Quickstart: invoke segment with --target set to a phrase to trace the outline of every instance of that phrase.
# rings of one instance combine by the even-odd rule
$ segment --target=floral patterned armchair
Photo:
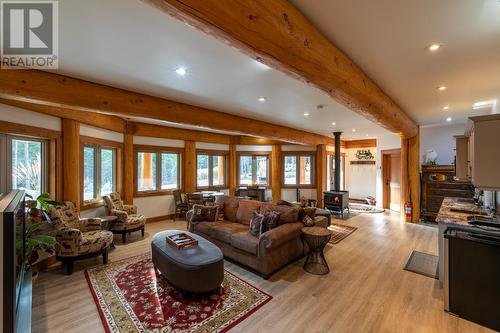
[[[143,238],[144,234],[145,216],[137,214],[137,207],[132,205],[125,205],[121,199],[120,194],[112,191],[108,196],[104,196],[103,199],[106,205],[109,215],[118,217],[109,230],[116,234],[122,234],[122,239],[123,243],[126,243],[126,235],[132,232],[140,230]]]
[[[56,256],[67,268],[68,275],[72,274],[74,261],[100,255],[102,254],[104,264],[107,263],[108,250],[113,241],[113,233],[101,229],[101,220],[97,218],[80,218],[77,213],[74,204],[69,201],[65,201],[63,205],[51,208],[50,215],[53,225],[56,230]]]

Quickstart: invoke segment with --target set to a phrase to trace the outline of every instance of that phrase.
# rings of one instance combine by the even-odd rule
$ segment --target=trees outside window
[[[269,155],[264,155],[256,154],[254,155],[240,155],[239,160],[239,185],[269,185]]]
[[[174,190],[180,188],[180,153],[172,151],[138,151],[136,157],[136,192],[157,192]]]
[[[302,186],[313,185],[313,154],[297,153],[287,153],[283,158],[283,182],[285,186]]]
[[[201,189],[218,187],[219,188],[226,186],[226,156],[221,154],[199,153],[197,156],[197,188]]]
[[[112,192],[116,191],[116,155],[117,153],[115,148],[104,147],[97,145],[86,145],[83,146],[83,198],[84,202],[88,202],[99,199],[103,196],[107,195]]]

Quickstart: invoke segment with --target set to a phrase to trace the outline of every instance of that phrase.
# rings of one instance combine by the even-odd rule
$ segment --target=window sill
[[[174,189],[170,190],[158,191],[151,191],[135,192],[134,194],[134,198],[146,197],[161,196],[169,195],[173,195]]]
[[[96,200],[84,202],[81,206],[80,209],[82,211],[86,210],[93,209],[105,206],[105,204],[103,200],[101,199],[96,199]]]
[[[285,189],[316,189],[316,185],[312,184],[310,185],[298,185],[282,184],[282,188]]]

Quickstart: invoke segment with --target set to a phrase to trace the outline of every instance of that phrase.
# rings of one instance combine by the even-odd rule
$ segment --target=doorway
[[[400,213],[401,205],[400,197],[401,199],[401,149],[381,150],[382,160],[382,168],[383,190],[383,208],[389,209]]]

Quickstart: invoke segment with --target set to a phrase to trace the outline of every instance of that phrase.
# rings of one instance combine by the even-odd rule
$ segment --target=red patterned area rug
[[[185,295],[175,288],[155,270],[149,254],[145,254],[85,271],[85,275],[105,329],[107,333],[116,332],[190,332],[194,333],[203,332],[226,332],[273,298],[226,270],[223,285],[216,293],[197,296],[189,296]]]

